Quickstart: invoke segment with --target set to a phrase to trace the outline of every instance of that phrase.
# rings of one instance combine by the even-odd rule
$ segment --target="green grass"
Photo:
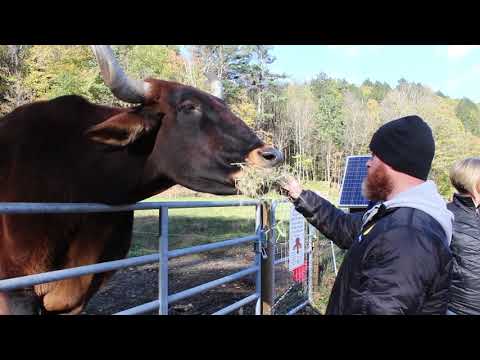
[[[340,191],[339,187],[338,187],[334,185],[329,185],[329,183],[322,181],[319,181],[315,182],[307,182],[302,186],[306,189],[312,190],[318,192],[322,195],[324,196],[330,201],[335,204],[338,204],[339,198],[339,191]]]
[[[255,228],[255,206],[246,207],[227,207],[180,209],[169,209],[169,249],[174,249],[209,243],[241,236],[245,236],[254,232]],[[132,245],[129,256],[135,256],[158,252],[158,210],[135,211],[134,234]],[[237,196],[229,197],[178,197],[174,199],[165,199],[159,195],[144,201],[223,201],[241,199]]]
[[[203,244],[249,235],[255,231],[255,206],[245,206],[243,207],[225,207],[182,209],[169,209],[169,249],[174,249]],[[139,256],[158,252],[158,210],[135,211],[134,234],[129,256]],[[244,196],[210,196],[206,197],[192,196],[165,198],[160,194],[143,201],[222,201],[248,199]],[[305,184],[305,188],[316,190],[328,196],[330,200],[335,201],[330,195],[335,193],[335,189],[328,188],[328,184],[317,182]],[[281,220],[286,220],[289,215],[286,207],[280,207],[276,218],[281,221],[277,228],[284,234],[288,228],[288,223]],[[279,195],[272,193],[266,195],[271,199],[280,199]]]
[[[316,246],[314,265],[319,267],[316,269],[318,272],[316,281],[319,281],[313,284],[314,288],[313,295],[313,305],[320,313],[324,314],[327,307],[330,295],[336,276],[333,267],[333,261],[330,248],[330,241],[321,235],[315,246]],[[346,252],[336,247],[335,248],[337,271],[340,267]]]

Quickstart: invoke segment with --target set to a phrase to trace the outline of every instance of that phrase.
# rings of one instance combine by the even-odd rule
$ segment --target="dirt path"
[[[83,314],[111,314],[158,299],[158,264],[150,264],[142,266],[123,269],[117,272],[105,287],[98,292],[90,301]],[[169,295],[230,274],[249,267],[253,262],[253,255],[245,255],[246,251],[241,249],[230,249],[226,251],[211,252],[207,254],[198,254],[169,260]],[[221,286],[170,305],[169,314],[176,315],[203,314],[210,314],[251,294],[255,289],[254,277],[250,276]],[[244,314],[253,311],[253,305],[247,305],[244,309]]]
[[[158,263],[119,270],[112,278],[107,285],[93,297],[82,314],[93,315],[108,315],[158,299]],[[250,248],[244,246],[183,257],[170,260],[169,265],[169,295],[239,271],[253,265],[254,255]],[[175,315],[200,315],[211,314],[218,310],[252,294],[255,289],[255,283],[254,274],[242,279],[221,286],[170,305],[168,314]],[[245,306],[242,310],[245,315],[254,314],[254,302]],[[313,309],[307,309],[298,314],[310,314],[315,313]],[[149,313],[150,316],[158,313],[154,311]],[[238,310],[231,314],[239,314]]]

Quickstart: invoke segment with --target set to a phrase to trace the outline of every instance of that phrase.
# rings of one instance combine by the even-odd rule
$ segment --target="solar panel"
[[[340,199],[339,206],[350,208],[368,207],[368,200],[363,197],[362,194],[361,185],[363,180],[367,174],[367,168],[366,163],[372,156],[360,155],[362,156],[348,156],[347,159],[340,194]]]

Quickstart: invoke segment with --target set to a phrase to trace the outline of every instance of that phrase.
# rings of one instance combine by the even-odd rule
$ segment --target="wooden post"
[[[272,315],[272,308],[274,303],[275,293],[275,245],[271,229],[273,224],[271,222],[271,202],[262,202],[262,216],[264,231],[270,230],[266,235],[267,246],[266,247],[266,258],[261,258],[261,315]]]

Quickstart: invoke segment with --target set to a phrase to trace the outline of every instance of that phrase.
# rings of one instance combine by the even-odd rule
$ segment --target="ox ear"
[[[134,143],[143,138],[157,132],[161,125],[164,113],[153,113],[144,109],[139,109],[132,112],[121,113],[111,117],[99,124],[88,129],[85,133],[87,137],[96,142],[117,147],[124,147]]]

